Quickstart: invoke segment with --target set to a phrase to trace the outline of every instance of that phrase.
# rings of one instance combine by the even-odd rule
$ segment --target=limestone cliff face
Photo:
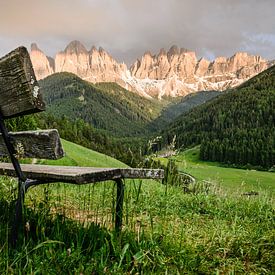
[[[244,52],[239,52],[229,58],[221,57],[217,58],[214,62],[211,63],[209,67],[206,75],[211,76],[220,75],[233,74],[239,79],[245,79],[262,71],[268,67],[268,62],[259,56],[255,56],[249,55]]]
[[[210,63],[211,62],[203,58],[202,58],[197,62],[195,70],[195,74],[199,77],[205,76],[208,70]]]
[[[266,69],[271,63],[258,56],[253,56],[246,53],[237,53],[230,58],[220,57],[211,62],[203,58],[197,59],[195,52],[173,46],[166,53],[165,49],[161,49],[158,54],[153,55],[148,51],[128,69],[125,64],[119,63],[102,48],[87,50],[79,41],[73,41],[62,51],[57,54],[54,60],[49,58],[33,43],[30,54],[33,63],[37,78],[41,79],[55,72],[70,72],[75,74],[83,79],[94,83],[99,82],[115,82],[122,86],[143,96],[149,97],[178,96],[183,96],[196,91],[205,90],[224,90],[240,84],[255,75]]]
[[[194,52],[174,46],[166,53],[163,49],[156,55],[145,53],[140,60],[137,60],[130,69],[132,77],[139,79],[143,85],[131,84],[138,89],[145,89],[148,94],[157,94],[156,90],[159,90],[158,97],[165,95],[170,96],[178,96],[185,95],[191,92],[195,92],[201,90],[224,90],[240,84],[246,80],[266,69],[268,66],[268,62],[259,56],[253,56],[246,53],[237,53],[233,56],[229,58],[223,57],[218,57],[212,62],[202,58],[198,60]]]
[[[126,72],[126,64],[120,64],[113,59],[104,49],[100,48],[98,50],[94,47],[89,51],[78,41],[73,41],[66,47],[64,51],[60,52],[56,55],[55,64],[56,72],[69,72],[73,73],[86,80],[94,83],[97,82],[119,82],[121,78],[121,74]]]
[[[55,72],[70,72],[75,74],[82,78],[86,77],[88,73],[89,69],[89,54],[85,47],[79,42],[77,41],[73,41],[66,47],[64,51],[57,53],[57,54],[55,58]]]
[[[30,56],[34,69],[36,76],[38,80],[42,79],[54,73],[54,66],[52,61],[51,58],[49,58],[39,49],[35,43],[34,42],[31,46]]]
[[[178,49],[175,45],[169,50],[167,54],[164,49],[161,49],[158,55],[154,56],[149,52],[145,53],[142,58],[134,63],[130,69],[132,75],[138,78],[142,79],[146,78],[160,80],[166,79],[170,77],[177,76],[182,79],[192,77],[194,73],[195,66],[197,62],[196,56],[194,52],[189,52],[184,49]]]

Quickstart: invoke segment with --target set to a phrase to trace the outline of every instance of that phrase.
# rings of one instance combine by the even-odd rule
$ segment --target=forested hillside
[[[158,102],[155,100],[150,100],[128,91],[114,83],[91,84],[70,73],[59,73],[48,77],[40,82],[41,89],[43,90],[43,97],[47,104],[47,113],[59,118],[64,115],[73,120],[77,118],[83,120],[96,128],[104,130],[113,136],[132,136],[145,135],[145,125],[157,117],[161,111],[163,102]]]
[[[200,106],[195,108],[186,114],[181,116],[166,129],[162,134],[164,138],[164,145],[170,144],[175,135],[176,137],[176,147],[181,148],[192,147],[190,146],[201,144],[200,151],[201,159],[206,160],[217,161],[242,166],[249,165],[270,168],[275,164],[275,65],[245,83],[236,89],[218,97]]]
[[[151,122],[148,126],[148,128],[152,131],[158,131],[167,127],[169,123],[170,123],[178,117],[178,116],[187,112],[193,108],[202,104],[222,94],[222,92],[214,91],[202,91],[200,92],[192,93],[184,97],[174,99],[168,106],[164,108],[159,117]]]

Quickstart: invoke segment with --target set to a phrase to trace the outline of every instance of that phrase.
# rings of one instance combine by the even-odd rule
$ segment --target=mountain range
[[[114,82],[126,89],[137,93],[142,96],[149,98],[153,97],[160,99],[166,96],[171,97],[184,96],[194,92],[216,90],[222,91],[239,85],[250,78],[268,68],[272,63],[259,56],[254,56],[244,52],[239,52],[228,58],[224,57],[219,57],[212,61],[202,58],[198,59],[194,51],[189,50],[172,46],[168,51],[161,49],[158,54],[152,54],[148,51],[139,59],[138,59],[128,68],[126,64],[117,61],[101,47],[99,49],[92,47],[89,51],[78,41],[73,41],[62,51],[58,52],[54,58],[46,56],[38,47],[36,44],[32,44],[30,54],[34,69],[38,80],[42,79],[52,74],[59,72],[70,72],[75,74],[82,79],[93,83],[104,82]]]

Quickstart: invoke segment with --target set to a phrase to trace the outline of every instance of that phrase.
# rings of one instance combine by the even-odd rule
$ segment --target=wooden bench
[[[119,231],[122,225],[124,186],[123,179],[162,179],[164,176],[164,170],[158,169],[107,168],[56,166],[29,164],[20,164],[18,160],[18,156],[27,158],[58,159],[64,156],[64,153],[57,129],[50,130],[28,131],[13,133],[8,132],[5,125],[5,119],[43,111],[45,107],[37,80],[34,73],[28,52],[25,47],[20,47],[0,59],[0,129],[2,134],[0,138],[0,156],[8,156],[12,163],[0,163],[0,174],[18,178],[18,196],[16,206],[15,220],[12,232],[12,241],[15,245],[19,226],[22,220],[22,210],[25,194],[29,187],[41,184],[59,182],[75,184],[85,184],[110,180],[115,181],[117,185],[117,193],[115,223],[115,228]]]

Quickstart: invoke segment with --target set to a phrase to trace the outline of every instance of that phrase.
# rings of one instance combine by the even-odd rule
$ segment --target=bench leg
[[[124,191],[124,184],[122,179],[116,179],[117,191],[116,209],[115,222],[115,229],[118,233],[119,232],[121,231],[123,214],[123,209]]]
[[[14,248],[15,248],[18,237],[19,228],[22,222],[22,217],[23,207],[25,192],[25,183],[19,182],[19,188],[18,197],[16,202],[15,211],[14,221],[12,226],[11,243]]]

